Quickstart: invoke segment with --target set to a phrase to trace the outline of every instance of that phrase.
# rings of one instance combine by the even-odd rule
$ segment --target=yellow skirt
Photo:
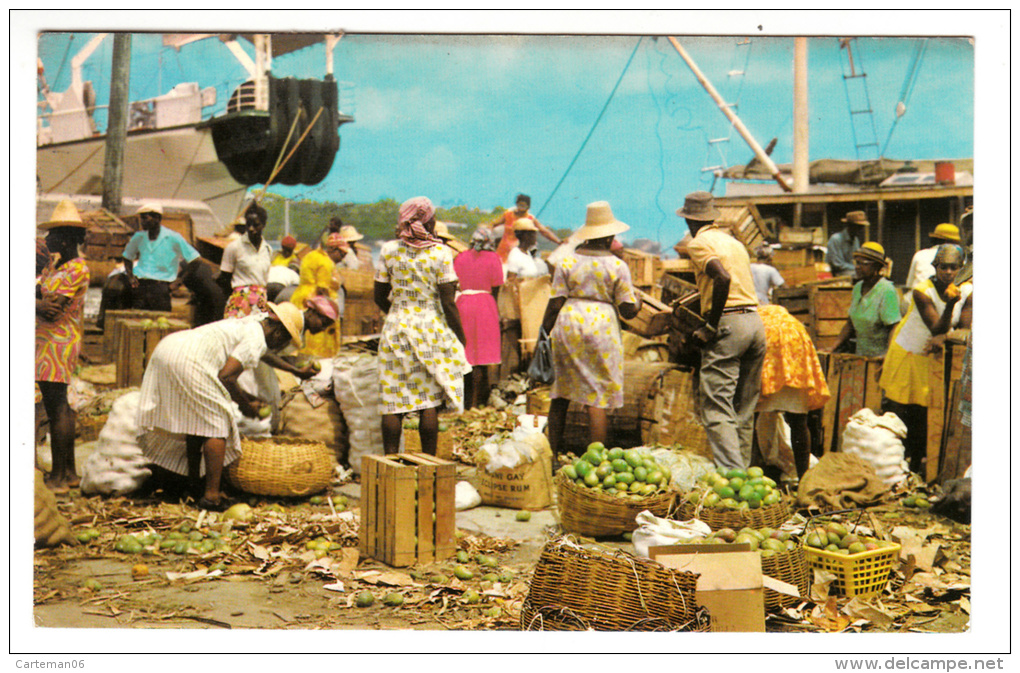
[[[882,372],[879,384],[885,395],[891,400],[898,403],[919,405],[927,407],[929,403],[929,365],[927,356],[911,353],[894,342],[889,347],[882,368]]]

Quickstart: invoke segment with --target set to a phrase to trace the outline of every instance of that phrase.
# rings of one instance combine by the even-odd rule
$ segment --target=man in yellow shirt
[[[760,391],[761,370],[766,350],[765,329],[757,310],[758,302],[751,273],[749,256],[745,247],[728,229],[714,224],[720,213],[714,206],[712,194],[703,191],[689,194],[677,214],[685,219],[692,238],[686,247],[695,269],[695,276],[701,299],[701,311],[706,324],[691,335],[701,349],[699,389],[703,422],[716,466],[746,469],[751,461],[754,413]]]
[[[281,238],[281,251],[276,254],[271,262],[271,266],[288,266],[295,265],[300,266],[300,261],[296,255],[297,240],[292,236],[288,235]]]

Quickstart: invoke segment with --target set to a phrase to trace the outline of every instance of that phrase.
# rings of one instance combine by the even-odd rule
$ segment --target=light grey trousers
[[[702,420],[716,465],[730,469],[748,467],[750,463],[754,428],[754,414],[760,392],[761,371],[766,350],[766,340],[764,326],[757,312],[723,314],[719,323],[720,332],[730,331],[702,349],[699,377],[699,388]]]

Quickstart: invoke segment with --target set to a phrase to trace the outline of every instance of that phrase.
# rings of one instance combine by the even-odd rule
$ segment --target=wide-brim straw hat
[[[290,335],[295,346],[301,349],[302,345],[302,335],[304,327],[304,318],[300,308],[289,302],[284,302],[280,304],[268,303],[270,309],[283,324]]]
[[[365,237],[359,232],[356,229],[353,225],[343,225],[339,232],[346,242],[352,242],[360,240]]]
[[[588,240],[609,237],[629,230],[629,225],[617,220],[613,214],[609,203],[605,201],[597,201],[587,205],[586,220],[585,224],[574,233],[574,237],[581,240]]]
[[[71,200],[66,199],[59,202],[53,212],[49,221],[39,224],[38,228],[42,230],[48,230],[60,227],[68,227],[87,228],[87,224],[83,220],[80,213]]]
[[[714,199],[711,193],[703,191],[698,191],[687,195],[685,198],[684,206],[676,211],[677,215],[683,218],[698,221],[713,222],[721,217],[721,213],[714,205]]]
[[[515,232],[520,231],[538,231],[538,228],[533,220],[528,217],[524,217],[515,219],[513,229]]]
[[[862,226],[870,226],[864,211],[849,211],[841,220],[840,222]]]
[[[886,258],[883,246],[873,240],[865,243],[853,253],[854,257],[869,261],[875,262],[879,264],[885,264]]]
[[[948,223],[943,223],[936,226],[929,236],[934,239],[938,239],[956,243],[960,243],[961,239],[958,226]]]

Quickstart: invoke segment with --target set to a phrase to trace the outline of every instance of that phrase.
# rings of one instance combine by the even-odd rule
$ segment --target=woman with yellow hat
[[[906,449],[912,472],[921,473],[927,451],[927,409],[929,393],[929,370],[927,354],[932,347],[933,338],[938,338],[954,328],[971,328],[973,284],[966,283],[959,287],[952,282],[964,263],[964,254],[960,245],[946,244],[939,247],[934,260],[935,276],[916,286],[911,293],[907,311],[893,332],[890,346],[884,360],[879,384],[883,392],[883,411],[891,411],[901,418],[907,427]]]
[[[204,509],[223,510],[228,502],[220,490],[222,469],[240,456],[241,448],[236,411],[249,418],[258,418],[265,404],[243,390],[237,382],[244,370],[252,370],[290,344],[300,346],[304,322],[302,313],[293,304],[270,304],[266,313],[256,311],[244,317],[223,319],[200,327],[171,334],[162,339],[156,347],[143,375],[137,418],[140,445],[147,460],[166,470],[188,476],[194,489],[202,488],[200,478],[204,461],[204,492],[197,504]],[[312,375],[312,371],[287,367],[290,372],[305,378]]]
[[[954,243],[958,245],[961,243],[959,228],[951,223],[943,223],[936,226],[934,230],[929,234],[929,238],[933,245],[917,251],[913,257],[906,277],[906,287],[912,288],[934,276],[935,272],[933,261],[938,248],[945,243]]]
[[[608,410],[623,406],[624,367],[622,337],[616,312],[628,319],[638,314],[641,302],[632,284],[628,265],[610,251],[615,235],[628,230],[629,226],[614,217],[609,203],[601,201],[588,204],[586,222],[572,237],[582,241],[573,252],[565,255],[553,274],[551,297],[543,321],[543,328],[550,338],[555,378],[552,385],[549,415],[549,441],[555,456],[564,450],[562,443],[569,403],[574,401],[586,407],[589,420],[590,441],[608,443]]]
[[[850,339],[856,339],[855,353],[862,356],[877,357],[884,356],[888,348],[890,331],[900,320],[899,298],[894,285],[881,273],[886,263],[884,248],[876,242],[865,243],[853,253],[856,282],[853,287],[848,321],[844,326],[833,349],[834,353],[846,348]]]
[[[67,400],[67,388],[77,364],[82,345],[84,304],[90,278],[88,266],[80,253],[80,246],[84,244],[87,227],[71,200],[64,200],[58,204],[50,220],[38,226],[46,232],[45,240],[49,253],[56,256],[56,262],[44,267],[38,283],[35,303],[36,323],[35,349],[36,381],[49,422],[51,439],[52,469],[45,482],[56,492],[65,492],[79,483],[75,465],[74,447],[75,435],[75,415]]]

